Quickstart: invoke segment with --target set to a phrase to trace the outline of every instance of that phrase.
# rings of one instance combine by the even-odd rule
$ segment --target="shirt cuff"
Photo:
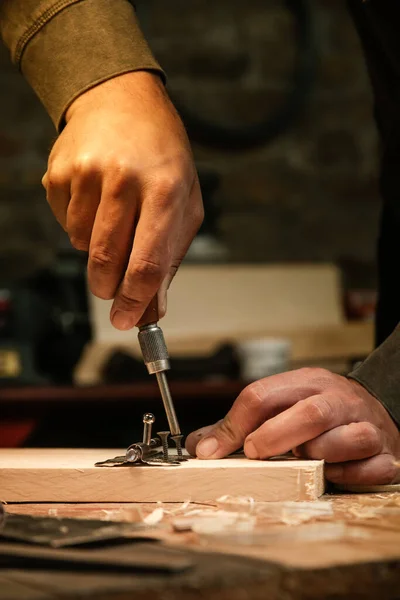
[[[400,325],[398,325],[392,334],[376,349],[369,355],[367,359],[351,372],[347,376],[357,381],[362,385],[381,402],[397,425],[400,429]]]
[[[45,107],[59,132],[63,127],[66,110],[77,97],[94,86],[121,74],[139,70],[147,70],[159,74],[165,83],[165,75],[152,53],[140,29],[134,9],[128,0],[60,0],[56,1],[6,0],[5,17],[2,34],[11,51],[12,57]]]

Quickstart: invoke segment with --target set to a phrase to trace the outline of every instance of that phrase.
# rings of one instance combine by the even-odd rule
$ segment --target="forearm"
[[[383,404],[399,428],[400,428],[400,325],[398,325],[394,331],[362,364],[349,374],[349,377],[359,382]]]
[[[126,0],[1,0],[0,5],[0,28],[2,37],[10,51],[13,62],[18,66],[44,105],[58,130],[62,129],[66,110],[76,98],[89,89],[102,82],[124,73],[139,70],[148,70],[156,72],[163,76],[163,72],[153,56],[141,31],[132,5]]]

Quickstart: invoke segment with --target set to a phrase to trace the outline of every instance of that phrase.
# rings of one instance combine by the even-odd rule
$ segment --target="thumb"
[[[242,428],[232,421],[229,412],[222,421],[211,427],[210,431],[197,433],[200,438],[196,446],[195,452],[197,457],[201,459],[218,459],[227,456],[242,447],[247,436],[254,428]],[[190,445],[190,437],[187,444]]]
[[[189,434],[186,439],[185,443],[185,447],[188,453],[193,456],[196,456],[196,450],[197,446],[203,437],[204,437],[211,433],[214,429],[222,420],[217,423],[209,426],[203,427]]]

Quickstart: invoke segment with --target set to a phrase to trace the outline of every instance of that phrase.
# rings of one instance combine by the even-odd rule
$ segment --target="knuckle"
[[[113,158],[108,160],[105,166],[107,172],[112,173],[112,178],[111,193],[117,197],[120,195],[125,193],[129,187],[135,186],[137,180],[134,169],[130,163],[126,159],[120,158]]]
[[[331,405],[326,399],[322,398],[307,400],[302,401],[305,419],[312,425],[318,427],[323,427],[328,425],[332,422],[334,417],[334,413],[333,409]]]
[[[135,310],[143,307],[143,301],[141,301],[137,298],[133,296],[130,292],[125,290],[118,291],[118,307],[122,310],[128,310],[135,311]]]
[[[227,415],[222,421],[219,426],[219,431],[221,435],[226,441],[231,442],[236,442],[238,438],[238,433],[231,420]]]
[[[178,175],[171,174],[161,176],[156,179],[153,184],[153,192],[156,198],[159,203],[165,202],[169,203],[171,199],[182,194],[185,188],[184,179],[183,177]]]
[[[131,162],[125,158],[120,156],[111,158],[109,166],[111,167],[115,174],[119,174],[123,179],[127,175],[133,174],[133,167]]]
[[[49,189],[61,187],[65,186],[69,180],[69,174],[67,168],[61,167],[55,165],[48,169],[46,179],[46,187]]]
[[[136,258],[136,259],[129,270],[127,275],[128,279],[128,284],[133,281],[134,278],[144,279],[149,282],[156,284],[161,283],[164,275],[164,270],[161,264],[158,262],[143,258]]]
[[[351,394],[348,398],[347,403],[349,407],[351,407],[353,413],[357,415],[362,413],[366,411],[362,410],[365,408],[365,400],[359,395],[355,394]]]
[[[262,384],[258,381],[255,381],[247,386],[240,395],[241,402],[246,405],[247,408],[252,411],[256,411],[262,407],[264,403],[262,392],[263,392]]]
[[[115,267],[118,263],[118,257],[116,253],[107,248],[103,247],[96,247],[92,249],[90,255],[90,259],[91,267],[97,270],[100,270],[104,273],[109,273],[114,271]]]
[[[73,170],[75,174],[81,177],[90,177],[96,175],[100,172],[101,168],[98,159],[93,156],[89,154],[83,154],[75,159]]]

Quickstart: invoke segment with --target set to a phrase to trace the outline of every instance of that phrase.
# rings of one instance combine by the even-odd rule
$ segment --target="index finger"
[[[117,291],[111,311],[111,321],[122,321],[128,325],[123,328],[128,329],[137,324],[149,303],[156,294],[161,284],[168,273],[172,258],[175,242],[182,220],[182,215],[180,209],[180,202],[166,202],[162,203],[152,200],[143,202],[135,234],[132,250],[124,277]]]
[[[345,425],[356,420],[349,405],[344,402],[338,395],[324,394],[317,394],[297,403],[265,423],[246,438],[244,448],[246,456],[253,459],[262,458],[268,458],[286,453],[294,448],[315,438],[323,433],[341,425]]]

